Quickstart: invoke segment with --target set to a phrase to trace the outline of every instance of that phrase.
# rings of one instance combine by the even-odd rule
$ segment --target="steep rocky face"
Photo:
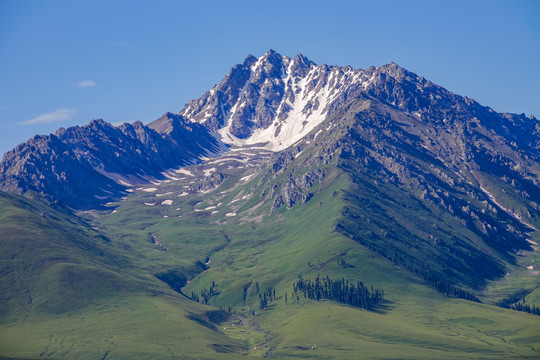
[[[341,108],[350,100],[361,94],[374,99],[405,113],[414,115],[421,121],[426,121],[436,127],[449,128],[458,118],[467,129],[466,135],[480,131],[472,129],[480,123],[485,129],[516,143],[517,147],[538,156],[540,126],[536,119],[514,114],[498,114],[468,98],[457,95],[393,63],[387,65],[365,69],[323,65],[318,66],[300,54],[293,59],[271,51],[258,58],[251,55],[241,64],[235,66],[221,82],[198,99],[190,101],[180,113],[190,120],[204,124],[220,133],[225,142],[239,145],[265,143],[268,149],[279,151],[295,143],[310,132],[326,118]]]
[[[200,157],[220,150],[220,144],[205,128],[198,124],[188,122],[180,116],[169,113],[145,127],[142,123],[125,124],[115,127],[101,120],[94,120],[85,126],[60,129],[54,134],[47,136],[37,136],[7,153],[0,164],[0,183],[3,189],[20,193],[32,192],[41,193],[52,199],[77,209],[90,207],[105,203],[121,195],[126,186],[151,180],[163,178],[162,172],[170,168],[182,166],[200,161]]]
[[[386,165],[402,181],[415,175],[407,173],[409,165],[395,157],[397,153],[423,153],[435,164],[440,163],[462,180],[471,184],[513,216],[525,222],[540,225],[540,121],[532,116],[512,114],[501,114],[470,99],[452,93],[391,63],[386,67],[386,73],[379,73],[375,80],[362,95],[371,101],[371,116],[363,123],[366,128],[378,127],[377,133],[385,138],[383,143],[371,129],[371,134],[364,129],[360,132],[367,147],[373,148],[384,158],[394,159],[393,167]]]
[[[250,55],[242,64],[236,65],[222,81],[200,98],[189,102],[180,114],[194,121],[204,124],[216,130],[222,135],[223,141],[237,145],[263,143],[271,150],[281,150],[295,143],[312,130],[327,116],[340,107],[351,94],[365,88],[370,80],[369,73],[359,69],[326,65],[318,66],[300,54],[292,59],[271,50],[259,59]]]
[[[515,262],[515,253],[521,249],[530,250],[529,231],[540,228],[540,123],[537,118],[514,114],[500,114],[469,99],[452,93],[394,64],[373,67],[362,71],[370,80],[354,90],[346,91],[321,123],[295,145],[274,155],[271,166],[258,185],[263,188],[262,198],[272,203],[272,212],[308,202],[333,169],[344,171],[354,184],[342,191],[346,205],[335,229],[418,276],[440,291],[462,297],[468,296],[452,286],[457,284],[475,289],[504,274],[504,263]],[[265,186],[280,178],[278,182]]]
[[[540,226],[539,162],[535,160],[534,150],[526,151],[539,137],[534,134],[526,140],[521,148],[512,136],[508,138],[496,132],[498,122],[514,121],[533,122],[538,120],[515,115],[497,114],[479,106],[465,109],[446,123],[419,116],[365,94],[359,94],[323,122],[298,145],[275,154],[268,169],[256,186],[262,189],[261,199],[270,202],[272,213],[308,202],[322,189],[334,180],[336,171],[351,180],[351,185],[335,193],[345,201],[342,216],[336,220],[334,230],[345,235],[424,280],[439,291],[455,296],[468,298],[468,294],[457,288],[479,289],[492,280],[504,275],[506,263],[514,263],[516,251],[531,249],[529,233]],[[467,132],[472,113],[477,115],[473,133]],[[441,116],[435,105],[425,110]],[[392,89],[410,96],[396,83]],[[403,101],[401,107],[414,106]],[[489,114],[489,118],[479,118],[483,114]]]
[[[3,189],[21,192],[33,191],[46,193],[73,206],[82,202],[106,201],[119,192],[126,183],[132,184],[160,177],[164,170],[197,162],[203,155],[223,150],[222,144],[214,139],[214,131],[220,134],[223,142],[238,145],[264,145],[267,149],[279,152],[294,144],[300,149],[315,140],[327,149],[311,167],[326,165],[339,153],[365,157],[365,161],[386,174],[386,181],[400,181],[403,187],[418,180],[408,158],[415,153],[433,164],[441,164],[459,179],[475,186],[488,198],[512,216],[538,226],[540,195],[540,124],[536,118],[513,114],[500,114],[469,99],[455,94],[393,63],[379,67],[360,69],[316,64],[299,54],[293,59],[271,51],[260,57],[248,56],[242,64],[236,65],[220,83],[201,97],[188,103],[179,115],[168,113],[147,126],[140,123],[125,124],[115,128],[102,121],[94,121],[86,126],[59,130],[53,135],[36,137],[7,154],[0,166],[0,181]],[[274,209],[310,200],[308,180],[299,178],[290,180],[290,186],[268,192],[274,196]],[[418,185],[413,193],[432,193],[437,186]]]

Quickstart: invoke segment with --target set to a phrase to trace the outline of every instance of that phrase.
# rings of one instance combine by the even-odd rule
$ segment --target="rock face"
[[[318,66],[300,54],[291,59],[271,50],[260,58],[249,55],[243,63],[235,66],[222,82],[199,98],[188,103],[180,113],[191,120],[205,125],[219,132],[224,142],[239,145],[264,145],[268,150],[281,151],[294,144],[300,146],[307,141],[319,139],[326,149],[312,166],[326,164],[338,154],[352,158],[362,157],[364,164],[355,164],[358,168],[366,167],[379,173],[382,181],[397,181],[403,186],[421,182],[415,169],[419,161],[410,159],[420,155],[431,167],[441,163],[444,167],[437,176],[442,176],[446,186],[454,186],[458,180],[473,184],[487,197],[502,204],[506,212],[525,221],[537,223],[540,209],[540,123],[537,118],[514,114],[500,114],[468,98],[457,95],[393,63],[379,67],[364,69],[323,65]],[[274,208],[309,199],[309,191],[297,187],[298,179],[291,179],[283,189],[270,191],[275,197]],[[426,198],[432,196],[434,187],[418,185]],[[288,166],[275,162],[276,167]],[[287,156],[280,155],[281,162]],[[519,199],[519,205],[511,199]],[[447,170],[452,174],[442,175]]]
[[[200,98],[189,102],[180,114],[194,121],[204,124],[220,133],[224,141],[233,144],[248,144],[265,143],[270,150],[281,150],[293,144],[309,133],[328,115],[334,112],[354,93],[365,88],[370,82],[371,72],[349,67],[330,66],[326,65],[318,66],[300,54],[291,59],[271,50],[259,59],[251,55],[247,57],[243,64],[236,65],[222,81]]]
[[[60,129],[55,133],[48,136],[36,136],[5,154],[0,166],[0,183],[2,189],[22,193],[41,193],[52,200],[57,200],[66,205],[78,209],[91,208],[107,202],[122,194],[126,186],[164,177],[160,173],[170,168],[183,166],[200,161],[200,157],[219,150],[220,144],[205,127],[195,123],[188,122],[179,115],[168,113],[145,127],[140,121],[115,127],[101,120],[94,120],[85,126]]]
[[[122,194],[123,186],[161,178],[164,170],[198,162],[203,156],[223,150],[223,144],[263,146],[276,152],[274,167],[277,172],[287,168],[299,151],[311,143],[319,144],[318,156],[311,158],[310,170],[317,171],[321,166],[340,165],[369,172],[379,182],[397,184],[423,199],[439,199],[441,186],[454,187],[464,182],[478,190],[487,201],[500,204],[509,215],[540,227],[540,123],[537,118],[513,114],[500,114],[469,99],[455,94],[393,63],[379,67],[364,69],[316,64],[300,54],[291,59],[272,50],[260,57],[248,56],[243,63],[235,66],[221,82],[198,99],[190,101],[178,115],[168,113],[147,126],[137,122],[114,127],[98,119],[85,126],[62,129],[48,136],[37,136],[6,154],[0,165],[0,188],[21,193],[32,192],[43,194],[75,208],[93,207]],[[301,179],[305,172],[287,180],[287,185],[264,192],[273,196],[274,210],[310,200],[312,191],[309,179]],[[442,183],[432,184],[425,181],[437,177]],[[437,168],[429,176],[425,166]],[[318,182],[325,176],[309,176]]]
[[[335,223],[335,230],[351,238],[381,256],[421,278],[439,291],[455,296],[468,298],[467,294],[455,288],[456,283],[471,289],[483,288],[487,281],[504,275],[504,264],[515,261],[515,253],[521,249],[531,250],[527,235],[535,228],[540,228],[540,122],[532,116],[498,113],[467,98],[456,95],[394,64],[368,69],[371,81],[363,89],[347,95],[347,99],[297,144],[275,154],[271,165],[258,185],[262,186],[273,179],[282,179],[265,189],[262,197],[272,203],[272,212],[310,201],[332,172],[347,176],[353,183],[335,194],[343,197],[344,205],[342,215]]]

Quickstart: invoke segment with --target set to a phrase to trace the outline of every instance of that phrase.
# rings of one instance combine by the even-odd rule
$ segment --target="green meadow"
[[[445,297],[399,266],[378,255],[336,230],[347,200],[346,194],[355,189],[349,175],[329,168],[327,176],[317,187],[308,202],[272,211],[271,199],[264,193],[288,175],[283,173],[263,181],[264,172],[241,182],[251,170],[229,174],[221,185],[210,191],[182,196],[183,186],[193,180],[189,177],[176,182],[161,182],[155,191],[136,190],[121,202],[110,204],[110,210],[86,212],[78,217],[29,199],[4,193],[0,196],[1,288],[0,359],[238,359],[242,358],[313,359],[536,359],[540,353],[540,317],[495,306],[504,299],[526,288],[525,301],[539,305],[538,277],[525,266],[537,259],[537,252],[522,253],[516,265],[508,266],[509,275],[489,283],[478,295],[483,303]],[[294,296],[293,283],[300,277],[310,279],[322,276],[362,283],[384,291],[384,300],[373,312],[327,300],[309,300],[300,293]],[[260,295],[275,290],[275,298],[264,308],[260,307]],[[211,288],[214,294],[203,304],[200,294]],[[199,302],[192,300],[191,294],[199,295]]]

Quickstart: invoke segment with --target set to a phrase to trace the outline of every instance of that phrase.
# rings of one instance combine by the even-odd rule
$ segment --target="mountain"
[[[289,207],[298,202],[305,203],[312,195],[311,188],[319,184],[325,175],[324,165],[330,162],[351,176],[356,189],[348,192],[344,218],[335,227],[377,253],[404,267],[438,287],[445,288],[441,277],[475,289],[504,274],[504,263],[512,260],[514,250],[531,248],[527,241],[529,231],[540,226],[540,122],[535,118],[512,114],[500,114],[469,99],[454,94],[394,64],[365,70],[326,65],[318,66],[301,55],[291,59],[271,51],[259,58],[248,56],[243,64],[235,66],[222,82],[199,98],[188,103],[180,114],[218,131],[224,141],[237,146],[258,145],[281,153],[272,167],[289,173],[289,178],[266,191],[273,204],[272,211],[283,205]],[[318,149],[305,158],[301,165],[292,162],[313,141]],[[428,256],[436,247],[438,256]],[[284,150],[294,144],[298,148]]]
[[[113,126],[101,121],[35,138],[7,153],[0,165],[1,189],[47,198],[56,208],[6,192],[6,214],[33,206],[31,228],[66,229],[57,234],[63,267],[67,262],[104,271],[93,278],[105,290],[93,297],[84,292],[71,311],[61,312],[61,328],[32,332],[35,346],[7,345],[0,355],[33,358],[42,353],[55,358],[80,357],[83,349],[96,358],[238,358],[256,356],[283,358],[435,358],[535,358],[539,317],[501,307],[535,311],[540,304],[538,273],[538,248],[540,220],[540,122],[534,116],[500,113],[441,87],[393,63],[366,69],[315,64],[302,55],[290,58],[271,50],[259,58],[249,55],[242,64],[234,66],[219,84],[188,104],[177,115],[169,113],[146,126],[140,123]],[[16,316],[0,331],[14,340],[28,328],[42,329],[46,322],[37,311],[27,318]],[[30,278],[26,289],[38,285],[42,258],[22,247],[17,256],[27,262],[19,273]],[[69,223],[85,230],[81,241],[69,242],[74,233]],[[82,313],[90,335],[71,324]],[[13,273],[15,264],[11,255],[5,255],[5,273]],[[17,243],[32,244],[32,236],[22,231]],[[148,326],[155,330],[148,340],[139,330]],[[18,300],[10,300],[9,311],[19,312]],[[124,297],[116,291],[120,285],[133,292]],[[62,278],[51,272],[50,283],[57,285]],[[14,222],[0,219],[0,231]],[[55,223],[44,224],[54,209]],[[48,302],[63,304],[56,295]],[[9,248],[10,231],[3,240]],[[9,276],[4,288],[12,288]],[[15,299],[14,290],[5,293]],[[89,321],[95,315],[99,323]]]
[[[36,136],[5,154],[0,165],[0,181],[2,189],[19,193],[33,192],[43,194],[51,200],[59,202],[75,209],[86,209],[101,205],[126,194],[125,189],[133,184],[146,183],[154,179],[161,179],[165,170],[199,162],[202,157],[220,150],[220,144],[205,127],[190,122],[178,115],[167,113],[147,126],[138,121],[132,124],[127,123],[115,127],[101,120],[93,120],[87,126],[59,129],[56,133],[46,136]]]
[[[224,141],[239,145],[248,144],[267,143],[270,150],[282,150],[298,141],[310,132],[327,116],[341,106],[351,93],[365,89],[370,80],[372,71],[355,70],[349,67],[342,68],[337,66],[318,66],[300,54],[292,59],[271,50],[259,59],[249,55],[243,64],[236,65],[222,81],[202,97],[188,103],[180,114],[188,118],[206,125],[220,133]]]

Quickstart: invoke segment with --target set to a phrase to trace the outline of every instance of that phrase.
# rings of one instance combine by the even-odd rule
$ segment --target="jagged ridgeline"
[[[24,287],[24,293],[2,291],[11,311],[24,301],[4,333],[17,340],[18,321],[41,326],[31,302],[56,309],[73,301],[72,311],[94,311],[100,320],[119,313],[130,320],[130,330],[116,328],[126,320],[90,325],[100,344],[88,342],[94,357],[129,357],[129,343],[150,358],[180,353],[189,358],[238,358],[246,356],[357,358],[360,350],[390,358],[398,354],[411,358],[464,357],[506,358],[536,355],[538,318],[512,309],[538,314],[540,294],[537,261],[540,221],[540,121],[522,114],[498,113],[466,97],[459,96],[393,63],[366,69],[316,64],[300,54],[292,58],[270,51],[259,58],[251,55],[199,98],[188,102],[178,114],[168,113],[147,125],[139,122],[114,126],[102,120],[36,137],[6,153],[0,165],[0,185],[10,209],[32,207],[28,232],[14,230],[14,218],[4,211],[0,224],[6,249],[15,238],[18,250],[3,257],[4,268],[19,275],[3,278],[4,289]],[[35,333],[40,353],[24,352],[25,358],[59,355],[43,348],[60,350],[62,341]],[[63,284],[75,295],[78,277],[105,290],[60,301]],[[41,225],[46,240],[56,238],[53,252],[28,252]],[[154,347],[141,336],[135,341],[115,337],[150,325],[155,325]],[[60,293],[50,297],[38,280],[45,275]],[[74,350],[64,349],[65,357],[78,357]],[[113,298],[115,308],[103,306]]]
[[[220,151],[221,145],[203,126],[189,121],[178,115],[168,113],[146,126],[140,122],[126,123],[116,127],[102,120],[93,120],[86,126],[61,129],[47,136],[36,136],[5,154],[0,165],[0,187],[5,190],[20,193],[37,194],[53,202],[59,202],[74,209],[93,209],[127,194],[126,189],[135,184],[146,183],[155,179],[165,179],[164,172],[169,169],[200,162],[201,157]]]

